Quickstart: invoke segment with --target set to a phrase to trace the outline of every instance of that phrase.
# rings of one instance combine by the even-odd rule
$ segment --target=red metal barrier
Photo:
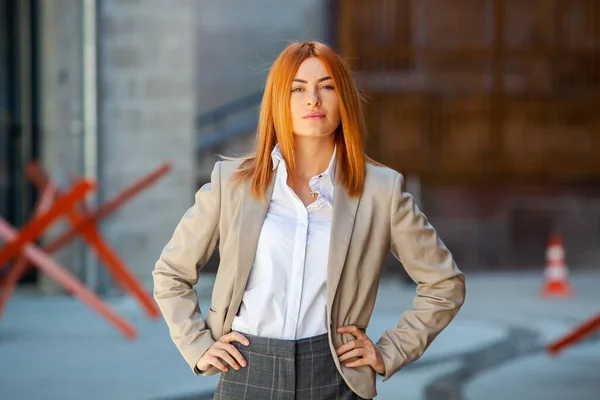
[[[0,319],[4,313],[3,312],[16,284],[29,265],[28,260],[24,253],[21,253],[17,261],[4,280],[5,281],[0,282]],[[56,194],[56,188],[52,185],[47,185],[42,192],[34,213],[34,218],[37,218],[47,212],[50,208]]]
[[[45,247],[47,252],[52,253],[79,235],[81,236],[111,273],[124,290],[136,299],[149,317],[155,319],[160,316],[160,312],[153,298],[145,290],[143,285],[120,258],[116,251],[101,237],[96,225],[96,221],[114,211],[126,201],[156,181],[170,170],[170,165],[166,163],[133,185],[129,187],[113,200],[107,203],[94,213],[85,212],[81,213],[73,209],[68,211],[67,215],[74,228]],[[52,182],[40,165],[32,162],[26,169],[26,173],[31,181],[41,190]]]
[[[80,222],[51,242],[46,245],[46,250],[51,253],[61,248],[79,235],[80,230],[93,225],[98,221],[107,216],[115,211],[127,201],[154,183],[169,172],[171,168],[170,164],[164,164],[139,181],[126,188],[116,197],[99,207],[96,211],[88,213]],[[27,174],[36,174],[41,170],[38,164],[32,163],[27,168]]]
[[[66,194],[62,195],[40,165],[32,161],[26,168],[28,178],[40,189],[41,195],[32,220],[19,233],[5,221],[0,218],[0,236],[9,241],[0,251],[0,269],[15,256],[19,256],[18,260],[0,284],[0,318],[16,284],[27,268],[34,266],[40,269],[87,305],[106,319],[128,338],[133,339],[136,335],[135,329],[110,309],[90,290],[66,269],[60,265],[47,254],[56,251],[77,237],[81,237],[93,250],[126,292],[136,299],[150,318],[158,318],[160,312],[150,294],[146,292],[142,284],[100,234],[96,224],[99,220],[113,212],[134,196],[142,191],[168,173],[171,168],[169,164],[164,164],[137,182],[127,188],[117,196],[93,212],[89,211],[82,201],[83,212],[78,211],[76,206],[95,185],[84,179],[76,182]],[[38,237],[58,218],[64,214],[71,222],[72,228],[47,245],[45,249],[41,250],[31,243]]]
[[[50,210],[36,218],[34,218],[8,243],[0,250],[0,270],[4,267],[6,263],[19,254],[23,246],[27,243],[34,240],[38,237],[60,216],[72,208],[78,202],[82,200],[87,193],[93,189],[95,185],[89,181],[85,180],[81,180],[66,194],[58,198]]]
[[[134,339],[136,336],[136,330],[117,314],[106,305],[90,290],[66,269],[59,264],[36,246],[32,244],[25,243],[23,247],[23,255],[47,275],[79,299],[90,308],[102,316],[118,330],[129,339]],[[0,236],[6,240],[16,241],[19,237],[17,231],[8,224],[4,219],[0,218]]]
[[[596,331],[600,330],[600,313],[594,317],[578,325],[570,332],[561,338],[553,342],[546,347],[547,352],[553,355],[556,355],[567,347],[575,344],[581,341]]]

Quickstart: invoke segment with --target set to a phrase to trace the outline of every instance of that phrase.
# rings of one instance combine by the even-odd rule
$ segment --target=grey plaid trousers
[[[213,400],[238,400],[247,399],[260,400],[264,399],[279,400],[362,400],[347,385],[337,370],[329,347],[327,334],[298,340],[285,340],[260,337],[243,333],[250,340],[250,346],[245,346],[237,342],[232,343],[247,361],[247,366],[237,371],[230,367],[228,372],[222,373]]]

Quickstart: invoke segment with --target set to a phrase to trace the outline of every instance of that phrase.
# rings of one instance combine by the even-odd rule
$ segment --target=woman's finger
[[[237,341],[246,346],[250,345],[249,344],[249,341],[245,336],[238,332],[234,331],[222,336],[220,340],[221,341],[226,343],[230,343],[234,341]]]
[[[368,365],[371,365],[373,361],[369,358],[368,358],[362,357],[364,358],[359,358],[358,360],[352,361],[345,364],[344,365],[351,368]]]
[[[224,348],[230,355],[234,357],[237,362],[244,368],[247,364],[246,360],[236,347],[231,344],[223,344]]]
[[[363,348],[356,348],[354,349],[349,351],[339,356],[339,361],[342,362],[354,357],[361,357],[365,355],[365,349]]]
[[[362,337],[366,336],[366,333],[355,325],[348,325],[346,326],[342,326],[337,328],[337,332],[340,333],[349,333],[356,337],[358,339],[362,338]]]
[[[226,349],[222,348],[215,350],[215,355],[228,364],[233,368],[236,370],[240,370],[240,366],[234,359],[227,351]]]
[[[353,340],[348,342],[336,349],[336,353],[338,356],[345,353],[346,352],[355,348],[362,347],[362,342],[358,340]]]
[[[213,366],[223,372],[228,372],[228,368],[227,367],[219,358],[215,356],[209,355],[207,359],[208,364]]]

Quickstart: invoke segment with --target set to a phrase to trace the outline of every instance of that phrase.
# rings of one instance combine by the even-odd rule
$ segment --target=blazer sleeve
[[[441,331],[450,323],[461,307],[465,298],[465,277],[456,265],[452,255],[442,242],[434,228],[430,225],[424,214],[420,212],[412,196],[403,191],[403,177],[398,173],[393,190],[390,214],[390,245],[392,253],[403,265],[410,277],[417,283],[416,296],[413,303],[413,309],[403,313],[396,328],[386,330],[376,344],[381,352],[386,369],[383,381],[387,380],[402,367],[418,359]]]
[[[204,266],[213,253],[219,241],[219,225],[221,188],[220,179],[220,162],[217,162],[211,175],[211,182],[202,186],[195,195],[195,203],[182,217],[171,238],[162,251],[153,271],[154,297],[168,326],[171,338],[195,374],[209,374],[197,370],[196,365],[198,360],[215,342],[201,312],[196,291],[193,287],[197,282],[199,269]]]

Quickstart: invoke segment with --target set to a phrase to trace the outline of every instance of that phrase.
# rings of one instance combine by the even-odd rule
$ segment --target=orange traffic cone
[[[568,269],[565,263],[565,255],[562,238],[560,235],[552,235],[549,240],[546,255],[545,282],[542,293],[543,297],[556,297],[563,298],[572,296],[572,289],[568,279]]]

